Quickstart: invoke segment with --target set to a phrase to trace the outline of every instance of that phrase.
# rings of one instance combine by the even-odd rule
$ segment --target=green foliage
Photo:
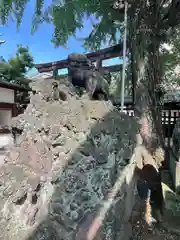
[[[170,48],[168,49],[162,48],[161,53],[161,63],[163,72],[162,73],[164,77],[164,81],[166,85],[177,83],[175,84],[180,84],[180,78],[175,72],[176,67],[179,66],[180,60],[180,29],[178,28],[176,28],[170,38],[168,42],[168,44]]]
[[[92,49],[99,49],[102,43],[107,43],[107,37],[110,43],[117,41],[116,40],[116,34],[118,30],[117,26],[113,25],[113,20],[117,19],[117,13],[112,9],[112,5],[114,1],[110,0],[95,0],[91,1],[87,0],[77,0],[73,1],[69,0],[64,0],[62,4],[52,4],[45,12],[42,16],[43,20],[47,20],[54,25],[54,35],[52,41],[56,47],[60,46],[65,44],[70,36],[75,36],[77,30],[81,30],[83,27],[83,21],[85,17],[91,18],[93,29],[91,33],[84,39],[84,44],[85,48]],[[92,19],[94,18],[99,20],[95,22]],[[120,18],[120,14],[118,14],[118,19]]]
[[[123,34],[122,27],[114,24],[115,21],[122,23],[124,18],[123,11],[118,10],[118,4],[116,9],[113,7],[115,3],[120,1],[108,0],[68,0],[50,1],[50,5],[46,7],[43,0],[35,0],[35,10],[32,22],[32,33],[36,32],[39,26],[42,22],[51,23],[54,27],[54,31],[52,41],[56,47],[60,46],[64,46],[67,42],[70,36],[76,37],[76,31],[83,29],[83,20],[87,17],[91,19],[92,27],[93,28],[91,33],[83,39],[84,47],[89,50],[94,50],[99,49],[101,45],[109,41],[109,45],[117,43],[116,35],[120,30]],[[166,79],[174,78],[173,75],[174,68],[179,62],[180,54],[180,32],[178,27],[177,27],[180,21],[179,14],[179,5],[176,4],[176,1],[170,1],[164,0],[158,5],[160,22],[159,25],[160,33],[157,34],[161,42],[169,42],[173,47],[173,51],[171,52],[164,50],[161,55],[161,61],[163,68],[163,74]],[[136,21],[135,18],[138,18],[137,23],[141,29],[149,28],[148,23],[155,24],[153,19],[148,19],[155,9],[153,4],[148,4],[148,1],[142,0],[137,0],[135,1],[131,1],[131,9],[128,13],[128,15],[134,13],[133,23],[132,20],[129,25],[136,25]],[[7,24],[9,16],[15,16],[18,28],[20,26],[25,7],[31,0],[4,0],[0,5],[0,18],[2,24]],[[6,76],[12,75],[10,76],[16,79],[19,72],[23,75],[25,72],[27,64],[32,60],[25,54],[23,54],[23,61],[20,55],[15,56],[17,57],[9,60],[9,67],[0,64],[0,68],[4,69],[0,71]],[[145,38],[137,44],[143,49],[146,43],[146,38]],[[150,32],[146,32],[145,36],[150,34]],[[174,31],[174,35],[169,29]],[[152,39],[148,37],[148,35],[147,39]]]
[[[0,62],[0,76],[5,80],[17,83],[21,85],[26,85],[28,84],[28,80],[24,77],[27,71],[34,66],[33,59],[29,52],[29,49],[24,47],[20,45],[18,45],[17,48],[17,52],[15,57],[14,58],[10,58],[7,63],[3,62]]]
[[[70,36],[75,36],[78,29],[81,30],[83,26],[84,17],[92,17],[99,20],[94,23],[92,19],[93,30],[84,40],[84,46],[89,49],[98,49],[102,43],[107,42],[107,38],[110,44],[116,42],[116,34],[119,29],[112,21],[117,20],[121,21],[124,15],[119,13],[112,8],[113,0],[95,0],[91,1],[87,0],[72,0],[56,1],[52,1],[48,7],[44,9],[44,0],[36,0],[36,5],[35,12],[33,17],[32,26],[32,34],[38,29],[38,25],[45,21],[54,25],[54,30],[53,37],[52,41],[56,47],[65,45],[67,41]],[[16,20],[17,26],[19,29],[24,11],[24,7],[28,4],[29,0],[4,0],[0,5],[0,18],[3,25],[7,23],[9,16],[14,16]]]
[[[116,72],[111,73],[111,78],[110,91],[111,97],[112,95],[114,99],[120,100],[121,95],[121,91],[122,87],[121,89],[122,79],[122,72],[120,71]],[[132,85],[131,78],[126,77],[125,80],[125,84],[124,95],[126,100],[132,97]]]
[[[117,41],[116,34],[120,30],[120,26],[115,25],[113,21],[123,22],[124,16],[124,12],[119,9],[119,5],[121,1],[111,0],[68,0],[50,1],[49,7],[44,6],[44,0],[35,0],[35,10],[32,22],[32,32],[36,31],[40,23],[45,22],[53,24],[54,28],[53,38],[52,41],[56,47],[65,45],[70,36],[75,36],[77,30],[83,28],[83,21],[85,17],[91,18],[93,29],[91,33],[84,40],[84,46],[89,50],[94,49],[98,49],[102,43],[109,41],[109,45]],[[166,41],[167,32],[171,34],[171,29],[177,26],[180,22],[180,15],[179,17],[180,6],[177,1],[167,1],[169,0],[156,1],[149,4],[150,1],[140,0],[129,1],[130,10],[127,12],[130,14],[136,14],[133,16],[138,16],[142,26],[148,29],[150,24],[155,25],[156,19],[148,19],[153,13],[155,9],[158,9],[159,25],[160,32],[158,34],[162,41]],[[24,12],[24,9],[31,0],[2,0],[0,4],[0,20],[3,25],[7,23],[10,16],[14,16],[19,29]],[[135,20],[131,21],[130,24],[134,24]],[[96,18],[96,22],[92,20]]]

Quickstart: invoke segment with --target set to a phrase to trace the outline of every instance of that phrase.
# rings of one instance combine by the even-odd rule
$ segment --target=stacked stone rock
[[[86,98],[81,98],[76,95],[71,85],[66,82],[59,84],[61,90],[67,94],[67,101],[54,101],[50,98],[53,80],[45,80],[37,79],[32,84],[32,88],[36,93],[31,96],[30,103],[24,113],[13,120],[12,126],[18,128],[22,133],[17,142],[16,146],[12,148],[4,164],[0,169],[0,191],[1,195],[0,208],[1,212],[0,219],[0,239],[9,240],[22,239],[26,240],[53,239],[69,240],[76,239],[86,239],[85,235],[90,225],[107,198],[110,191],[128,163],[134,150],[136,127],[134,120],[126,115],[122,115],[114,108],[110,102],[100,101],[92,101]],[[126,210],[131,211],[130,207],[133,203],[131,178],[133,173],[129,172],[121,177],[121,188],[108,213],[96,238],[101,240],[112,239],[126,239],[124,235],[124,222],[128,220]]]

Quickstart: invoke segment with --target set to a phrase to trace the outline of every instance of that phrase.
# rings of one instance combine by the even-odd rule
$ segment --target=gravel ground
[[[168,231],[168,229],[163,227],[163,224],[159,225],[161,224],[154,223],[152,231],[148,231],[147,227],[143,218],[144,214],[142,213],[143,205],[142,207],[142,202],[139,198],[138,196],[137,196],[135,205],[130,222],[132,226],[132,236],[131,240],[180,240],[180,235],[178,235],[172,232]]]
[[[170,232],[166,229],[160,226],[154,226],[152,232],[148,232],[148,231],[143,220],[138,220],[132,224],[133,226],[133,232],[131,240],[179,240],[180,238],[180,236]]]

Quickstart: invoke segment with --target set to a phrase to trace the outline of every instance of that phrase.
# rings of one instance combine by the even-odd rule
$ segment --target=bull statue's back
[[[85,63],[90,62],[86,55],[85,54],[73,53],[71,54],[69,54],[68,57],[68,61],[79,63]]]
[[[72,83],[75,87],[85,88],[86,90],[92,98],[94,97],[98,99],[99,99],[100,94],[104,99],[108,100],[109,95],[109,91],[107,90],[109,85],[102,75],[98,72],[96,68],[93,64],[87,57],[85,54],[73,53],[69,55],[68,56],[68,72],[69,78]]]

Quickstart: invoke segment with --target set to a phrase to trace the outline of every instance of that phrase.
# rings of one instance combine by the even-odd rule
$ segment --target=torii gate
[[[121,94],[121,110],[123,113],[124,109],[124,100],[125,80],[126,64],[126,60],[127,30],[127,14],[128,4],[125,0],[124,2],[121,6],[121,7],[124,11],[124,24],[125,30],[124,35],[123,44],[119,44],[112,47],[111,47],[94,52],[86,54],[86,55],[92,62],[96,62],[96,67],[100,70],[106,69],[110,71],[110,72],[117,71],[122,69],[122,75]],[[59,69],[68,68],[68,63],[67,59],[59,61],[40,64],[35,64],[36,69],[37,68],[39,73],[53,71],[53,77],[56,78]],[[102,60],[108,59],[121,56],[122,54],[123,56],[123,69],[121,65],[116,65],[108,67],[102,67]],[[134,89],[132,89],[133,101],[134,103]],[[134,86],[134,84],[131,85]]]

